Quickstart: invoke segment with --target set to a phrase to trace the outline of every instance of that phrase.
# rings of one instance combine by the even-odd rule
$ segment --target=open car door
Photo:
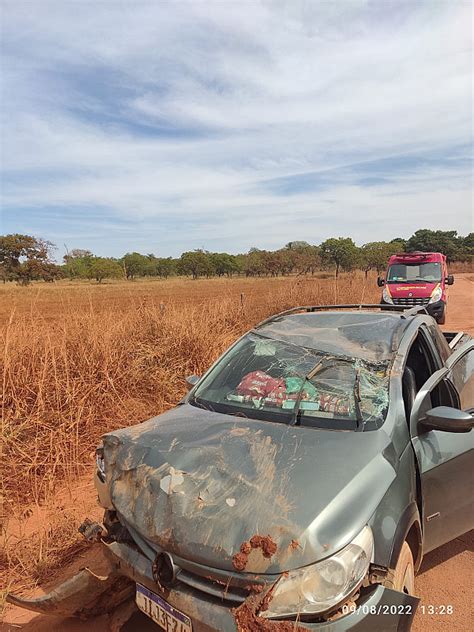
[[[472,491],[474,487],[474,420],[474,341],[471,340],[453,353],[446,362],[444,367],[432,374],[416,395],[410,417],[410,433],[419,468],[421,483],[424,542],[424,553],[429,551],[474,528],[474,503]]]

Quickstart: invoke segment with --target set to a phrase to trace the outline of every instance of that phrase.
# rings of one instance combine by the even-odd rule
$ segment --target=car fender
[[[369,523],[373,531],[375,547],[374,554],[374,563],[379,566],[392,569],[396,563],[402,545],[414,524],[419,533],[411,544],[415,550],[413,551],[414,557],[418,558],[422,546],[418,546],[421,535],[421,523],[417,500],[416,468],[413,450],[409,442],[399,458],[397,465],[397,474],[374,513]]]
[[[421,522],[418,507],[416,502],[411,502],[405,509],[398,524],[393,540],[392,550],[390,555],[389,568],[394,569],[396,565],[403,543],[407,540],[412,551],[416,569],[420,567],[422,556],[422,539]]]

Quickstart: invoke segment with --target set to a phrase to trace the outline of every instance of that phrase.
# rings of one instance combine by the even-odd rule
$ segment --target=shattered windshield
[[[265,337],[255,333],[249,333],[224,355],[208,376],[201,381],[189,403],[218,412],[257,419],[340,429],[351,429],[360,428],[368,421],[383,421],[388,405],[388,361],[374,362],[316,351],[286,342]]]

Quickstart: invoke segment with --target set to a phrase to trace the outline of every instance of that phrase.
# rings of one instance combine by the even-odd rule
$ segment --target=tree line
[[[337,277],[340,271],[349,271],[359,267],[367,275],[372,269],[380,273],[385,269],[389,257],[398,252],[424,251],[443,252],[449,261],[474,261],[474,232],[464,237],[458,236],[457,231],[435,231],[421,228],[408,239],[397,238],[390,241],[370,242],[358,247],[350,237],[329,238],[318,245],[312,245],[304,241],[289,242],[282,248],[272,251],[253,248],[244,254],[215,253],[199,249],[185,252],[178,258],[166,257],[130,252],[119,258],[97,256],[87,249],[73,249],[64,255],[62,265],[52,260],[56,246],[48,241],[30,235],[14,234],[0,236],[0,279],[26,285],[35,279],[50,282],[63,278],[76,279],[93,279],[99,283],[108,278],[124,278],[132,281],[139,277],[152,277],[189,276],[193,278],[242,275],[249,276],[281,276],[293,274],[312,274],[321,269],[333,269]]]

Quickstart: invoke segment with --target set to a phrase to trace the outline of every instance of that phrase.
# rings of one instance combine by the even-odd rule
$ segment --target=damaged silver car
[[[102,525],[86,522],[80,528],[89,539],[100,539],[111,563],[109,576],[97,578],[85,571],[39,601],[9,596],[9,600],[28,608],[85,615],[97,599],[127,597],[132,590],[139,608],[168,632],[230,631],[234,630],[409,631],[419,601],[415,594],[414,577],[424,554],[474,527],[472,483],[474,437],[473,396],[474,341],[464,333],[443,333],[423,309],[406,311],[360,306],[358,310],[335,308],[299,307],[266,320],[237,341],[201,378],[189,378],[190,392],[175,408],[144,423],[106,434],[97,452],[96,485],[105,514]]]

